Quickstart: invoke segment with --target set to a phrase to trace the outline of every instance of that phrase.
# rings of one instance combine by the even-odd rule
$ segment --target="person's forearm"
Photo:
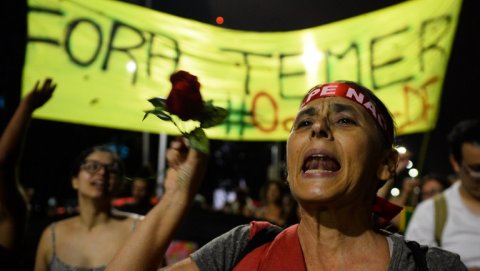
[[[5,236],[0,241],[0,245],[9,248],[13,248],[17,245],[24,230],[27,213],[27,201],[25,197],[24,192],[17,179],[16,172],[19,160],[21,148],[31,115],[32,111],[26,102],[22,100],[16,110],[9,122],[0,139],[0,212],[2,212],[4,223],[10,223],[11,228],[5,231]]]
[[[32,110],[29,106],[25,100],[22,100],[3,133],[0,139],[0,167],[7,168],[12,168],[19,158],[20,151],[25,134],[32,114]]]
[[[107,267],[107,270],[156,270],[160,265],[170,242],[176,230],[179,226],[185,216],[203,178],[207,160],[205,156],[193,150],[190,150],[187,160],[178,170],[168,169],[164,183],[166,192],[162,197],[160,201],[147,215],[121,249]]]
[[[179,192],[163,196],[160,202],[147,214],[145,218],[139,225],[123,247],[108,266],[106,270],[156,270],[160,265],[170,242],[176,230],[186,214],[191,200],[185,193]]]
[[[0,169],[7,169],[8,170],[14,168],[20,157],[23,140],[28,127],[28,125],[34,111],[45,103],[51,98],[52,94],[56,87],[48,77],[41,86],[38,80],[32,91],[21,99],[20,102],[2,135],[0,139]]]
[[[388,195],[390,190],[393,186],[394,182],[394,179],[389,179],[377,192],[377,196],[384,198],[388,198]]]

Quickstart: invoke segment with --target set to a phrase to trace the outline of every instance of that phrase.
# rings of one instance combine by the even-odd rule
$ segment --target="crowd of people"
[[[155,270],[162,268],[169,270],[480,270],[480,149],[480,119],[465,120],[456,125],[448,136],[450,159],[456,178],[453,182],[438,174],[424,174],[421,178],[403,179],[400,196],[389,199],[390,203],[381,200],[400,171],[404,169],[408,156],[402,157],[395,148],[395,127],[393,117],[379,98],[370,90],[354,82],[338,81],[316,86],[309,90],[302,101],[286,144],[286,180],[266,180],[256,202],[245,188],[236,190],[236,199],[223,211],[251,218],[251,222],[237,226],[200,247],[196,247],[176,262],[167,261],[165,257],[174,242],[175,234],[194,203],[207,168],[207,155],[191,147],[185,138],[172,139],[166,154],[168,168],[164,180],[163,194],[158,198],[154,193],[155,175],[151,169],[128,179],[132,190],[127,204],[115,204],[115,194],[126,179],[124,163],[115,151],[107,145],[94,146],[83,151],[73,163],[70,180],[78,201],[75,215],[50,224],[44,229],[37,246],[34,270]],[[56,87],[50,78],[37,83],[32,91],[23,98],[0,138],[0,270],[21,270],[19,245],[23,242],[29,211],[27,199],[16,174],[22,144],[32,113],[48,101]],[[389,207],[393,203],[412,210],[411,219]],[[391,220],[394,228],[385,228],[376,218]]]
[[[237,187],[234,191],[234,198],[231,202],[227,202],[221,211],[231,214],[239,215],[255,219],[268,221],[279,226],[286,226],[288,219],[292,212],[297,213],[292,204],[292,197],[287,188],[284,182],[274,179],[266,180],[260,191],[258,196],[252,195],[246,187]]]

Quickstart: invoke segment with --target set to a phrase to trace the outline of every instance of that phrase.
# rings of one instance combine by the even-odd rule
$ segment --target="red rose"
[[[169,113],[177,115],[180,119],[184,120],[197,119],[200,115],[203,105],[203,101],[200,92],[200,84],[197,80],[197,77],[185,71],[179,71],[171,75],[170,80],[172,84],[172,88],[166,100],[166,108]]]

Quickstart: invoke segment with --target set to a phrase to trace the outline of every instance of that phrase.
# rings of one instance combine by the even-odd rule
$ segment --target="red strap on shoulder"
[[[266,228],[273,226],[271,223],[264,221],[251,221],[250,224],[249,241],[250,240],[260,231]]]
[[[233,269],[233,271],[248,271],[257,270],[260,262],[264,256],[267,249],[271,243],[269,242],[259,246],[250,252],[241,259]],[[252,221],[250,224],[249,240],[251,240],[257,233],[266,228],[273,226],[271,223],[263,221]]]
[[[253,270],[260,271],[276,271],[280,270],[299,271],[306,271],[303,254],[297,232],[298,225],[293,225],[279,233],[273,241],[262,245],[258,247],[249,253],[234,267],[233,271],[249,271]],[[256,221],[251,223],[250,235],[250,239],[262,229],[272,226],[269,222],[260,222]]]
[[[306,265],[305,265],[303,253],[297,233],[298,223],[287,228],[280,233],[269,246],[260,265],[258,270],[265,271],[289,270],[290,271],[306,271]]]

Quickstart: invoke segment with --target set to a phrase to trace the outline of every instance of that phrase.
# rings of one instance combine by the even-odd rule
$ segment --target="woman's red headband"
[[[368,97],[363,90],[347,83],[337,82],[332,83],[319,85],[310,90],[304,98],[301,105],[301,109],[303,107],[312,101],[320,98],[331,97],[341,97],[346,98],[355,102],[361,105],[373,118],[381,128],[387,140],[391,143],[393,136],[389,130],[387,126],[385,112],[379,111],[377,105],[372,101]]]

